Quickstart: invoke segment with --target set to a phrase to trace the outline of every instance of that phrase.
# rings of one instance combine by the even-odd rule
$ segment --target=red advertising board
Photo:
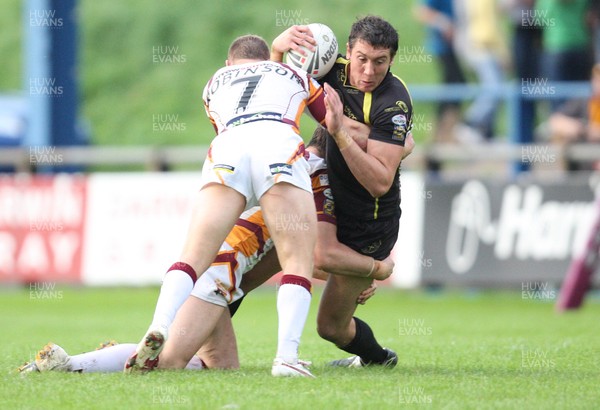
[[[82,176],[62,175],[54,176],[0,175],[0,282],[8,283],[47,282],[60,282],[79,283],[81,279],[82,243],[86,204],[86,179]]]

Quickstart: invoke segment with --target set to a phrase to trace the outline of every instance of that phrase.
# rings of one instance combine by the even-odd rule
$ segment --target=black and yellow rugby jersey
[[[350,85],[348,76],[349,60],[339,55],[335,64],[328,74],[319,81],[326,82],[338,91],[344,106],[344,114],[353,119],[371,126],[370,139],[404,146],[406,136],[412,127],[412,103],[410,95],[404,82],[389,71],[380,85],[374,91],[365,93]],[[340,218],[357,218],[364,221],[400,216],[400,185],[398,169],[393,183],[389,191],[379,198],[373,198],[369,193],[356,179],[348,167],[335,141],[330,135],[328,138],[326,159],[329,171],[329,179],[336,205],[336,215]]]

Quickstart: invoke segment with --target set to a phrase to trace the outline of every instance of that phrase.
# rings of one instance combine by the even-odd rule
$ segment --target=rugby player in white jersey
[[[168,330],[179,308],[188,309],[193,306],[181,306],[190,294],[198,277],[209,268],[226,237],[243,211],[259,203],[262,209],[266,225],[276,246],[283,273],[278,292],[277,307],[279,322],[277,350],[272,370],[274,376],[311,375],[298,360],[299,342],[310,306],[314,248],[316,240],[316,216],[303,141],[299,134],[298,123],[305,107],[319,123],[323,124],[325,113],[323,88],[304,72],[298,72],[283,64],[269,61],[270,51],[266,42],[258,36],[246,35],[236,39],[229,48],[226,66],[217,71],[205,87],[203,97],[207,114],[218,134],[212,143],[203,167],[201,187],[181,257],[168,270],[164,277],[152,322],[133,355],[125,366],[125,372],[145,371],[152,368],[168,337]],[[205,323],[215,325],[226,307],[199,300],[193,301],[203,306]],[[289,218],[302,224],[302,229],[283,229],[277,224]],[[196,334],[196,339],[205,339],[209,334]]]

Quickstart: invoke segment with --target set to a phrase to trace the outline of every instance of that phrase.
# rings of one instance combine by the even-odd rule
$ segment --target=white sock
[[[276,357],[283,359],[288,362],[296,362],[298,358],[298,350],[301,336],[310,307],[311,295],[309,291],[302,286],[293,284],[286,283],[279,287],[277,298],[278,324],[278,344]]]
[[[149,330],[161,328],[165,331],[168,329],[173,321],[178,310],[189,296],[193,288],[194,284],[191,278],[186,272],[179,270],[172,270],[165,274],[158,299],[156,305],[153,320]]]
[[[93,351],[72,356],[70,358],[71,371],[87,373],[94,372],[119,372],[123,371],[125,363],[129,357],[135,353],[137,344],[128,343],[126,344],[120,344]]]
[[[137,344],[127,343],[125,344],[119,344],[101,349],[72,356],[68,359],[72,372],[92,373],[93,372],[104,372],[108,373],[115,372],[122,372],[126,362],[135,352]],[[186,367],[187,370],[201,370],[205,369],[204,363],[198,356],[194,355]]]

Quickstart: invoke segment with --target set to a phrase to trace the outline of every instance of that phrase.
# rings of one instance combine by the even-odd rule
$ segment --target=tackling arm
[[[337,93],[328,83],[324,85],[326,93],[325,101],[327,109],[326,121],[328,130],[336,142],[348,166],[359,183],[375,198],[382,196],[389,191],[398,168],[402,159],[405,155],[403,146],[389,144],[384,142],[373,140],[368,141],[366,153],[359,147],[349,133],[344,124],[342,109],[342,103]]]
[[[392,273],[394,267],[394,263],[389,257],[382,261],[379,261],[371,257],[360,254],[337,240],[337,232],[336,225],[326,222],[319,222],[317,225],[318,230],[317,241],[315,248],[315,268],[329,273],[357,277],[370,277],[377,280],[383,280],[389,277]]]

